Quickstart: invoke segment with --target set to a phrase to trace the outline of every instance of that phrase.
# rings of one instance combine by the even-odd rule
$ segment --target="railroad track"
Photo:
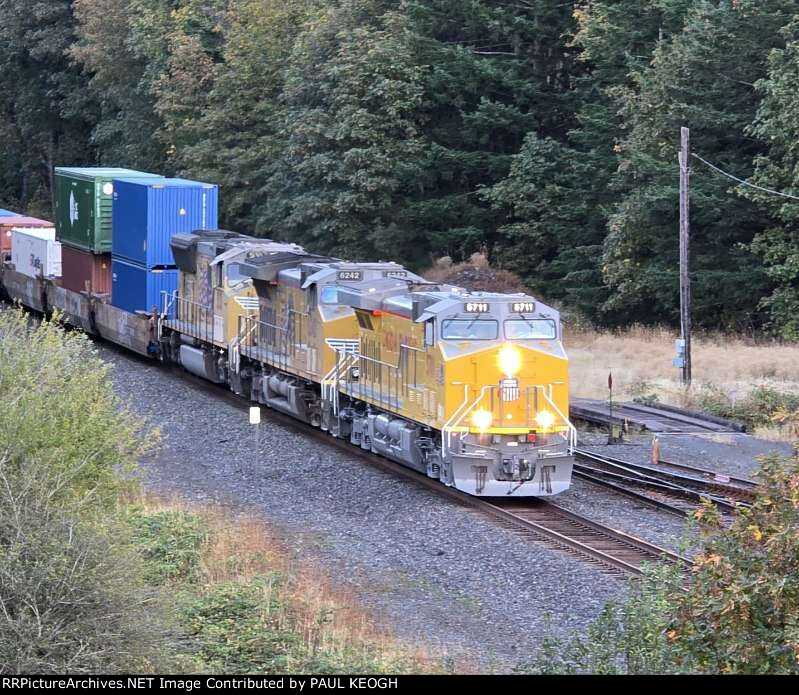
[[[549,542],[588,561],[628,575],[638,576],[642,574],[645,565],[663,561],[678,565],[687,571],[693,565],[691,560],[649,542],[599,523],[542,499],[510,499],[485,502],[495,516],[506,519],[518,531]]]
[[[737,512],[741,506],[747,506],[752,503],[759,488],[755,481],[725,475],[707,469],[680,463],[660,461],[657,466],[637,464],[578,448],[576,455],[578,460],[574,467],[574,475],[681,516],[689,516],[706,501],[710,501],[723,514],[728,516]]]

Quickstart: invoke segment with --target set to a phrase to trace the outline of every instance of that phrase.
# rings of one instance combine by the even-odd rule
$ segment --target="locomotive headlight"
[[[506,343],[500,350],[498,354],[498,363],[501,371],[508,377],[513,377],[520,369],[522,360],[520,351],[512,345]]]
[[[471,416],[471,420],[472,426],[481,432],[485,432],[491,425],[494,417],[490,411],[480,409],[473,412]]]
[[[548,430],[554,425],[555,419],[554,415],[550,412],[546,410],[541,410],[536,416],[536,422],[540,429],[544,430]]]

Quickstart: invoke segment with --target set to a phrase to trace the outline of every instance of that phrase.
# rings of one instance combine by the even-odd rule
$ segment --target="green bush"
[[[138,672],[170,667],[165,661],[167,628],[161,621],[160,599],[143,581],[140,560],[129,548],[116,516],[118,493],[128,483],[120,476],[130,470],[141,447],[141,422],[124,411],[114,396],[108,377],[108,369],[82,334],[65,332],[56,323],[32,321],[20,309],[0,309],[0,554],[0,673],[57,673]]]
[[[790,412],[799,410],[799,394],[779,391],[771,387],[763,386],[754,387],[745,399],[734,400],[719,388],[711,384],[703,384],[695,397],[696,406],[700,409],[719,416],[746,424],[748,429],[769,424],[776,413],[781,412]]]
[[[292,600],[288,593],[287,578],[275,571],[267,576],[260,576],[246,582],[225,582],[185,595],[180,608],[181,620],[194,642],[192,655],[204,669],[215,672],[263,674],[278,673],[308,673],[325,674],[348,673],[394,673],[411,668],[411,662],[405,663],[401,654],[394,661],[378,654],[373,645],[363,644],[361,648],[341,647],[335,641],[328,645],[314,644],[311,635],[305,631],[292,614]],[[316,619],[319,625],[330,617],[320,614]]]
[[[0,451],[5,452],[9,467],[19,466],[24,461],[35,458],[40,466],[52,472],[59,481],[53,493],[60,498],[97,509],[114,505],[126,471],[130,470],[143,450],[143,422],[126,409],[115,396],[109,380],[109,366],[100,359],[87,337],[79,332],[66,332],[54,321],[35,322],[19,309],[0,309],[0,426]]]
[[[546,638],[539,652],[532,661],[518,666],[520,671],[541,674],[656,674],[677,673],[682,671],[670,647],[667,635],[672,616],[670,602],[674,589],[681,585],[682,577],[680,571],[673,567],[650,567],[641,582],[633,586],[631,595],[626,602],[607,604],[599,617],[589,626],[585,634],[568,639]]]
[[[282,609],[277,594],[280,576],[259,578],[247,583],[229,582],[210,587],[207,591],[186,599],[181,608],[182,619],[189,632],[196,640],[199,650],[196,655],[211,672],[266,674],[278,672],[297,672],[296,665],[291,663],[291,656],[299,651],[298,634],[278,628],[276,617]]]
[[[148,514],[137,512],[132,513],[129,520],[132,531],[132,539],[141,552],[145,561],[146,578],[153,584],[162,584],[169,580],[180,580],[191,582],[196,580],[202,549],[209,536],[208,528],[201,518],[195,514],[178,510],[169,510]]]
[[[724,528],[716,510],[709,503],[703,510],[703,519],[710,527],[686,587],[675,569],[664,568],[652,571],[622,606],[608,606],[599,619],[590,627],[586,636],[566,640],[549,638],[535,660],[520,669],[540,673],[606,673],[799,674],[799,458],[799,454],[788,460],[772,457],[762,461],[760,478],[762,490],[751,508],[741,510],[731,525]]]
[[[0,645],[0,673],[77,674],[124,672],[145,672],[162,668],[169,669],[164,642],[167,631],[163,623],[160,598],[142,582],[139,558],[123,548],[110,528],[103,530],[51,501],[59,482],[33,461],[21,470],[0,461]]]
[[[657,406],[660,402],[655,386],[647,381],[640,381],[632,384],[627,391],[633,402],[652,407]]]

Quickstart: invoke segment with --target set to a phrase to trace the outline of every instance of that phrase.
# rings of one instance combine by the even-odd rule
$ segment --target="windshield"
[[[245,281],[249,280],[249,277],[244,275],[240,272],[240,266],[237,262],[236,263],[228,264],[226,269],[227,275],[228,285],[233,286]]]
[[[443,321],[442,327],[442,339],[447,340],[495,340],[498,336],[498,324],[496,320],[474,319],[450,319]]]
[[[334,286],[326,286],[322,288],[320,299],[322,304],[338,304],[337,288]]]
[[[524,340],[545,339],[552,339],[556,338],[556,325],[554,320],[550,319],[515,319],[505,321],[505,335],[506,339]]]

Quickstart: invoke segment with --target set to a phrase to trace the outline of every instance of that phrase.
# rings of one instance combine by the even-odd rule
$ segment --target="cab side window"
[[[425,322],[425,346],[433,346],[435,343],[435,319],[431,319]]]

